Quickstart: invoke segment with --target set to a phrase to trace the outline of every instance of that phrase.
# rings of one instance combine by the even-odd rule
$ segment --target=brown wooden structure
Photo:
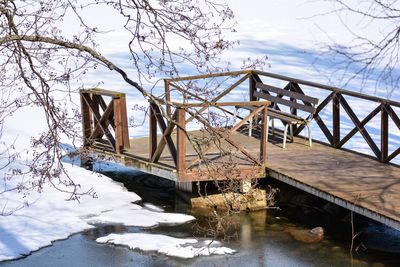
[[[125,94],[122,93],[94,88],[95,89],[80,90],[81,101],[82,121],[82,125],[85,147],[104,145],[119,154],[123,151],[130,148],[127,115]],[[109,97],[110,99],[108,105],[103,97]]]
[[[238,177],[266,177],[266,174],[318,196],[393,227],[400,229],[400,168],[390,162],[400,154],[399,142],[390,142],[392,138],[400,138],[389,131],[389,125],[400,128],[399,110],[400,106],[398,102],[307,81],[255,70],[233,72],[165,79],[165,96],[149,103],[149,135],[145,137],[128,139],[125,98],[124,94],[97,89],[81,90],[82,108],[82,117],[85,140],[84,144],[93,152],[112,156],[129,166],[134,167],[142,171],[172,180],[178,183],[223,178],[218,172],[212,173],[201,162],[210,161],[222,167],[228,162],[234,165],[239,172]],[[295,137],[294,142],[282,150],[281,141],[271,138],[266,142],[267,130],[266,119],[271,102],[258,100],[255,95],[257,85],[263,84],[294,92],[298,94],[308,94],[321,95],[315,91],[325,92],[325,96],[320,101],[312,118],[321,130],[327,141],[313,139],[316,143],[310,148],[303,138]],[[228,126],[220,127],[213,124],[203,114],[211,108],[232,116],[234,106],[254,107],[249,114],[238,118]],[[206,95],[196,92],[193,81],[209,79],[224,79],[230,77],[237,79],[217,94]],[[372,152],[370,156],[359,152],[341,148],[359,133]],[[354,99],[366,102],[365,106],[372,107],[372,111],[361,118],[351,104]],[[247,96],[246,101],[226,101],[225,98],[240,88]],[[243,129],[252,117],[258,124],[258,132],[249,137]],[[211,132],[214,136],[213,141],[203,145],[200,158],[198,149],[193,140],[208,139]],[[355,127],[346,133],[342,121],[343,110]],[[372,135],[369,126],[378,120],[379,124],[378,138]],[[221,147],[216,147],[217,143],[233,152],[234,158],[221,153]],[[187,126],[194,121],[201,125],[200,129],[192,129]],[[294,128],[294,135],[298,136],[305,126],[299,126]],[[302,111],[292,107],[287,112],[296,115]],[[277,102],[277,106],[283,110],[287,107]],[[104,99],[105,95],[111,99],[108,105]]]

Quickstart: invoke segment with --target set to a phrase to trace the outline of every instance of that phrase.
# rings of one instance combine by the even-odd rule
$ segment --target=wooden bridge
[[[393,101],[333,87],[260,71],[244,71],[185,77],[164,80],[164,91],[162,97],[152,99],[149,103],[147,125],[149,136],[129,139],[127,112],[125,94],[99,89],[81,90],[81,97],[84,146],[94,153],[111,156],[126,165],[173,181],[190,191],[193,182],[202,180],[251,179],[270,176],[353,211],[400,230],[400,167],[391,163],[400,153],[400,138],[394,131],[400,129],[400,103]],[[306,115],[294,105],[285,105],[286,101],[296,102],[294,95],[311,95],[320,99],[315,113],[310,115],[314,122],[313,133],[317,130],[322,134],[314,135],[313,146],[309,147],[307,140],[301,136],[304,126],[294,127],[294,137],[284,150],[282,146],[282,132],[268,133],[266,119],[272,103],[255,98],[255,93],[259,83],[274,88],[279,88],[293,92],[291,99],[282,101],[283,95],[279,93],[272,97],[281,111],[299,117]],[[356,137],[370,148],[371,154],[363,154],[347,146]],[[236,107],[252,107],[251,111],[244,115],[236,113]],[[249,122],[254,123],[253,135],[248,135]],[[363,106],[362,111],[351,106]],[[302,100],[304,105],[309,105],[306,100]],[[349,130],[349,123],[355,126]]]

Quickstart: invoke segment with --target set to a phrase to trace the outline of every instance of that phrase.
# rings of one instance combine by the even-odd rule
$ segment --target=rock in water
[[[316,227],[312,229],[302,229],[290,228],[287,230],[289,233],[294,239],[302,242],[312,244],[310,243],[315,243],[319,242],[323,239],[324,235],[324,229],[321,227]]]

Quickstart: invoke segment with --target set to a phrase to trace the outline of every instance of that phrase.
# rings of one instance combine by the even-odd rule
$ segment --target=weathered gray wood
[[[302,110],[306,112],[313,113],[315,112],[315,108],[298,103],[290,101],[291,100],[282,99],[282,98],[270,95],[263,92],[258,92],[258,91],[253,95],[259,98],[262,98],[275,103],[282,104],[286,106]]]
[[[260,83],[256,83],[256,87],[266,91],[272,92],[281,95],[286,96],[291,98],[300,100],[305,102],[308,103],[316,105],[319,101],[318,98],[316,98],[292,91],[283,89],[273,86],[266,84]]]

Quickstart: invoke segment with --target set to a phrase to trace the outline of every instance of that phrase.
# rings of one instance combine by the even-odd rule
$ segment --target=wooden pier
[[[227,175],[240,179],[248,179],[272,177],[360,214],[400,230],[400,167],[389,163],[400,154],[400,147],[390,147],[390,138],[399,138],[389,132],[389,125],[400,128],[399,110],[400,103],[328,86],[269,73],[251,70],[245,71],[170,79],[165,79],[165,96],[149,103],[149,136],[140,138],[129,139],[125,99],[124,94],[96,89],[81,90],[83,123],[85,146],[94,153],[111,156],[128,166],[171,180],[190,189],[192,182],[204,180],[226,179]],[[327,140],[314,140],[311,148],[307,139],[299,136],[304,126],[295,127],[293,140],[283,150],[281,134],[268,133],[266,119],[272,102],[254,98],[257,83],[266,84],[272,88],[279,87],[293,92],[292,101],[295,94],[305,94],[314,90],[324,90],[327,96],[321,99],[315,113],[310,115],[325,136]],[[230,83],[227,88],[210,97],[202,90],[193,90],[193,81],[208,79],[219,79],[227,77],[236,78],[236,82]],[[372,151],[373,156],[362,154],[342,148],[356,133],[360,133]],[[372,111],[360,119],[353,110],[349,98],[367,102]],[[248,80],[246,101],[225,101],[225,97],[241,86]],[[341,110],[344,110],[354,124],[354,128],[344,134],[341,119]],[[379,144],[370,134],[367,124],[379,118]],[[286,102],[276,99],[280,105],[279,111],[301,117],[301,111],[291,107],[284,107]],[[252,107],[245,116],[238,116],[234,110],[239,107]],[[223,123],[212,121],[218,112],[225,115]],[[252,135],[248,135],[248,124],[253,122],[255,130]],[[104,95],[111,99],[107,104]],[[277,94],[274,99],[283,97]],[[330,105],[329,112],[324,111]]]

